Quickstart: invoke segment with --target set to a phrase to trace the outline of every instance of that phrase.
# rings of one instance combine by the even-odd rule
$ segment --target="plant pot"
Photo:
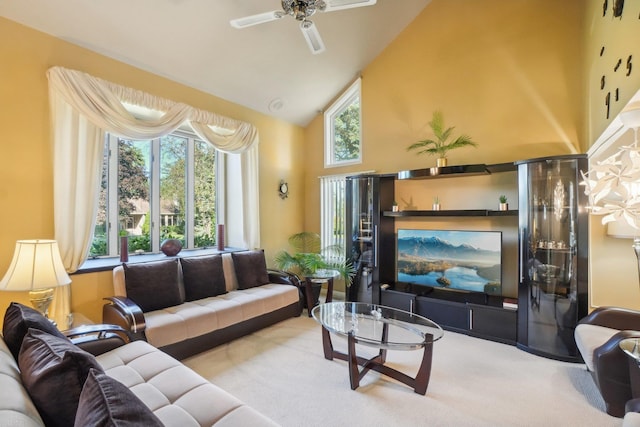
[[[509,203],[500,203],[499,206],[499,210],[502,211],[507,211],[509,209],[508,204]]]
[[[448,164],[448,159],[445,157],[441,157],[443,158],[437,158],[436,161],[436,166],[439,167],[446,167]]]
[[[440,204],[438,203],[434,203],[432,206],[432,210],[437,211],[441,210],[440,209]]]
[[[399,210],[399,209],[398,205],[393,205],[392,207],[392,211],[394,212],[398,212]]]

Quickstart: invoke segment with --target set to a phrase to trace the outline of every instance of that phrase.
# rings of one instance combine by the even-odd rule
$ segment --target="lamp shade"
[[[62,262],[57,242],[53,240],[18,240],[16,244],[14,255],[8,270],[0,283],[0,290],[13,291],[29,291],[37,289],[57,287],[69,284],[71,280],[66,271]]]

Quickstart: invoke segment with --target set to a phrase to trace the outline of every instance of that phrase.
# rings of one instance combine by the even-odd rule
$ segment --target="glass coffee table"
[[[331,302],[318,305],[312,311],[312,317],[322,325],[323,348],[325,358],[331,360],[335,358],[348,362],[351,389],[355,390],[359,385],[360,381],[370,369],[399,381],[413,388],[415,392],[424,395],[427,389],[431,371],[433,343],[444,336],[442,328],[434,322],[424,317],[412,313],[389,307],[365,303],[345,302]],[[418,350],[423,348],[423,357],[417,375],[413,377],[385,365],[387,350]],[[334,350],[330,333],[347,338],[347,354]],[[369,359],[356,355],[356,344],[372,347],[379,350],[377,355]]]

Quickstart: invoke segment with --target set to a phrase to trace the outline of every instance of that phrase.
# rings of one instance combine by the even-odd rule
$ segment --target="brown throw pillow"
[[[255,250],[253,251],[233,252],[232,255],[234,266],[238,282],[239,289],[246,289],[262,285],[269,283],[269,279],[266,266],[264,251],[260,250]]]
[[[211,256],[206,256],[187,258],[182,258],[181,261],[186,301],[192,301],[204,298],[220,295],[226,293],[226,287],[221,254]]]
[[[103,372],[95,357],[72,344],[68,339],[55,336],[39,330],[30,329],[24,338],[18,360],[22,381],[33,402],[38,410],[46,426],[73,426],[78,406],[79,397],[89,370],[93,368]]]
[[[74,426],[79,427],[93,426],[108,427],[136,427],[140,426],[151,427],[163,427],[162,423],[142,401],[122,383],[94,369],[90,369],[79,399],[79,403]]]
[[[17,362],[18,356],[23,339],[30,328],[41,330],[64,339],[65,337],[50,320],[44,317],[41,313],[34,309],[19,303],[12,302],[7,309],[4,316],[3,331],[4,340]]]
[[[134,264],[123,264],[127,297],[132,300],[145,312],[161,309],[182,304],[185,300],[184,290],[180,268],[180,264],[177,258],[153,262]]]

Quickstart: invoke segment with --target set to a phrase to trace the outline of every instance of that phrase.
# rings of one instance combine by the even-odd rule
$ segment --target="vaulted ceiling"
[[[21,0],[0,2],[0,15],[72,43],[230,101],[295,124],[304,126],[356,77],[424,8],[431,0],[378,0],[376,5],[315,14],[312,18],[326,46],[326,51],[315,55],[311,53],[295,19],[289,16],[275,21],[242,29],[233,28],[229,23],[231,19],[281,9],[281,2],[276,0]]]

